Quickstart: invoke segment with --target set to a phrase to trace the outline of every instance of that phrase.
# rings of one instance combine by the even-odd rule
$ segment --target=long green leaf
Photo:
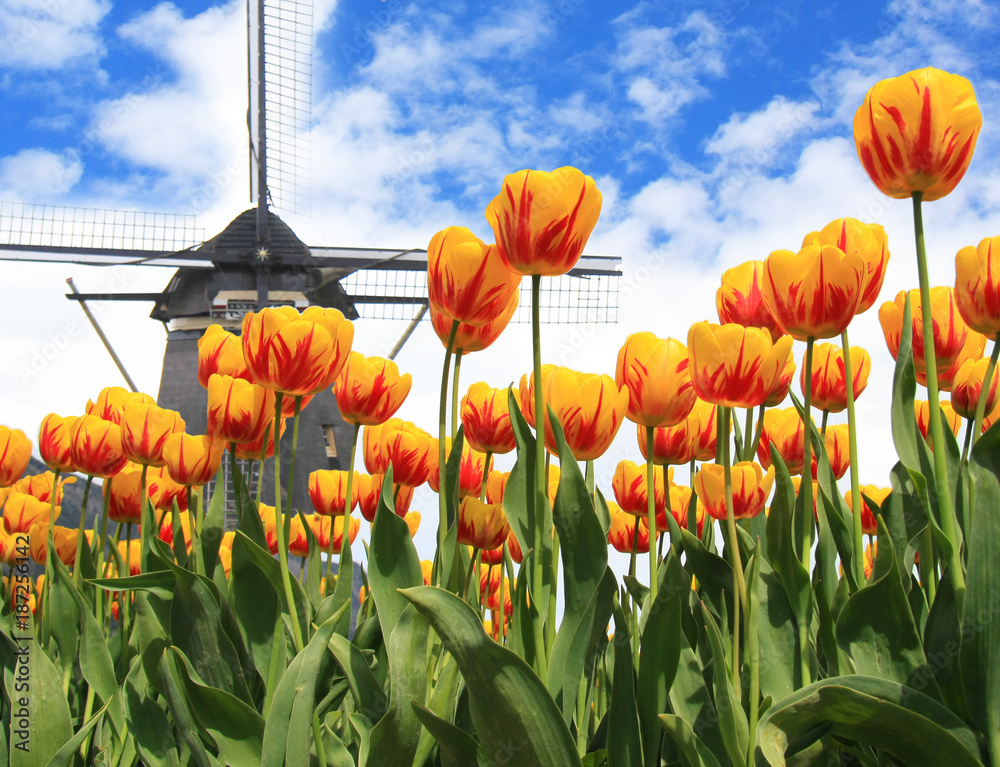
[[[758,730],[757,762],[777,767],[786,764],[786,757],[803,750],[826,735],[854,741],[884,751],[909,767],[981,767],[975,736],[954,714],[927,696],[890,680],[855,675],[830,678],[813,684],[774,704],[762,717]]]
[[[539,679],[521,658],[494,642],[485,632],[477,614],[465,603],[450,593],[430,586],[405,590],[404,594],[428,620],[458,664],[466,683],[472,718],[485,754],[513,753],[512,759],[525,767],[561,767],[567,765],[580,766],[575,744],[558,708]]]
[[[615,645],[611,698],[608,716],[608,759],[610,767],[629,767],[642,763],[642,746],[635,687],[636,683],[631,650],[631,640],[628,629],[628,621],[619,603],[614,599]]]
[[[715,700],[723,741],[730,758],[731,763],[737,767],[746,767],[746,755],[749,744],[749,733],[747,719],[741,703],[739,695],[733,685],[731,671],[726,662],[726,653],[721,633],[710,612],[703,603],[702,612],[713,657],[713,672],[715,692]]]
[[[151,767],[176,767],[180,764],[172,728],[165,712],[152,698],[152,690],[146,676],[143,663],[135,659],[124,683],[124,705],[129,731],[143,762]]]
[[[664,714],[659,717],[659,721],[672,740],[679,755],[682,767],[720,767],[720,763],[713,753],[698,737],[689,724],[679,717],[671,714]]]
[[[474,738],[463,730],[436,715],[429,709],[414,701],[412,707],[417,718],[438,743],[441,767],[471,767],[479,763],[481,755],[478,743]]]

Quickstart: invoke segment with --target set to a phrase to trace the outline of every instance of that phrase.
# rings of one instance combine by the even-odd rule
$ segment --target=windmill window
[[[323,435],[327,458],[337,458],[336,441],[335,443],[334,427],[331,425],[323,425]]]

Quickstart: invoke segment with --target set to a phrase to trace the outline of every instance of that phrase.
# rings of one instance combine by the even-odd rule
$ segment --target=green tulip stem
[[[812,460],[812,444],[811,437],[812,419],[811,415],[812,395],[812,375],[806,375],[805,380],[804,402],[802,418],[803,428],[804,451],[801,490],[806,494],[802,519],[798,520],[797,541],[800,558],[805,569],[809,572],[813,518],[811,513],[813,505]],[[806,371],[812,371],[815,337],[809,336],[807,340],[806,360],[805,367]]]
[[[75,557],[73,569],[73,582],[79,588],[80,582],[82,578],[80,567],[82,559],[83,542],[85,538],[85,531],[86,511],[88,503],[90,489],[94,478],[92,475],[88,475],[85,485],[82,499]]]
[[[849,467],[852,498],[854,565],[856,577],[859,587],[865,583],[862,514],[863,499],[860,490],[858,456],[857,425],[855,410],[855,398],[852,363],[848,335],[846,328],[842,333],[841,340],[843,354],[849,438],[850,462]],[[825,420],[828,411],[823,411]]]
[[[46,572],[51,573],[52,569],[50,557],[54,557],[55,553],[53,532],[55,524],[55,510],[60,470],[56,469],[54,473],[51,492],[47,529]],[[50,628],[48,618],[50,613],[49,604],[50,585],[51,577],[46,577],[43,586],[43,591],[41,601],[43,610],[40,628],[40,634],[44,647],[48,641]]]
[[[460,370],[463,353],[462,349],[455,349],[454,371],[452,377],[451,423],[451,436],[453,440],[458,431],[459,415]]]
[[[655,428],[647,426],[646,431],[646,447],[647,465],[646,469],[647,489],[647,520],[650,539],[649,552],[649,572],[650,576],[649,591],[647,598],[647,606],[651,606],[655,602],[657,591],[657,556],[653,542],[656,536],[655,480],[654,448],[655,438]]]
[[[629,572],[629,576],[635,578],[638,549],[638,517],[636,517],[632,538],[632,549],[630,559]]]
[[[547,416],[542,378],[540,331],[541,275],[535,273],[532,277],[532,316],[533,380],[535,427],[535,485],[534,516],[535,529],[532,544],[534,550],[531,589],[535,597],[534,601],[541,615],[542,610],[541,601],[544,575],[544,550],[552,544],[546,540],[545,511],[548,498],[545,465],[545,427]],[[546,645],[540,643],[538,650],[540,678],[547,678],[548,655]]]
[[[954,590],[957,615],[963,616],[966,586],[957,521],[949,484],[947,468],[947,455],[940,412],[939,397],[934,340],[934,323],[931,319],[931,302],[922,214],[922,192],[913,192],[913,210],[922,312],[923,335],[929,407],[929,425],[933,444],[938,448],[933,451],[935,475],[934,479],[940,515],[941,529],[952,544],[948,560],[948,565]]]
[[[342,572],[344,552],[349,543],[349,524],[353,506],[352,500],[353,488],[353,479],[358,441],[361,424],[357,422],[354,426],[351,448],[349,456],[349,466],[346,483],[345,496],[345,506],[342,516],[343,521],[341,546],[339,554],[338,575]],[[325,571],[326,585],[326,592],[330,594],[330,585],[329,581],[330,571],[333,555],[336,516],[332,516]]]
[[[275,400],[274,457],[275,528],[283,589],[291,623],[293,641],[296,653],[302,652],[304,646],[294,596],[291,585],[291,578],[288,566],[288,555],[282,502],[280,468],[280,426],[283,392],[277,391]],[[237,472],[235,452],[231,450],[232,469],[234,480]]]
[[[723,432],[723,406],[716,405],[716,454],[715,459],[716,463],[721,463],[723,452],[723,442],[728,436],[728,432]]]
[[[515,577],[513,561],[509,551],[509,547],[506,538],[502,546],[503,566],[507,573],[508,587],[512,590],[514,589]],[[507,621],[507,631],[510,632],[513,625],[514,617],[518,611],[513,611],[511,616]],[[506,618],[506,614],[501,609],[501,618],[502,622]]]
[[[585,484],[588,494],[593,502],[596,510],[597,501],[595,485],[595,476],[594,461],[591,459],[586,461],[585,468]]]
[[[546,626],[546,658],[554,642],[556,631],[557,591],[560,548],[560,538],[558,532],[554,532],[552,538],[552,553],[551,580],[552,586],[549,591],[548,608]]]
[[[469,604],[472,604],[469,597],[469,591],[472,581],[473,573],[478,570],[477,563],[477,559],[480,554],[480,549],[474,545],[471,549],[470,563],[462,593],[462,598],[466,600]]]
[[[128,673],[129,665],[128,649],[131,599],[131,591],[120,591],[118,596],[119,608],[119,621],[121,625],[121,656],[123,675]],[[126,523],[125,577],[129,577],[131,573],[131,542],[132,523]],[[140,539],[142,533],[140,525]]]
[[[697,469],[696,458],[692,458],[689,467],[689,485],[691,489],[691,502],[689,502],[688,513],[686,518],[688,531],[693,535],[697,536],[697,494],[694,487],[694,479],[697,473]],[[691,503],[694,503],[693,514]]]
[[[747,630],[746,634],[747,650],[745,659],[750,668],[749,720],[748,727],[749,740],[747,753],[748,765],[755,764],[756,739],[759,716],[760,690],[759,645],[758,621],[756,612],[759,606],[755,603],[753,607],[753,616],[747,611]],[[758,553],[760,550],[760,538],[757,539]]]
[[[109,513],[113,476],[105,479],[102,487],[103,503],[99,534],[95,523],[95,544],[97,553],[95,574],[99,578],[104,577],[102,570],[107,547],[107,525]],[[94,615],[104,629],[103,600],[103,589],[97,588],[95,592],[95,608]]]
[[[761,404],[758,409],[757,420],[757,425],[755,431],[752,447],[747,455],[747,460],[753,461],[758,449],[762,435],[764,423],[764,415],[766,408],[766,404]]]
[[[439,499],[439,513],[437,567],[435,569],[436,585],[440,586],[445,576],[441,568],[447,532],[447,510],[448,498],[446,478],[446,464],[447,460],[446,439],[447,434],[446,427],[449,376],[454,344],[460,324],[459,320],[453,319],[446,347],[440,393],[438,455],[439,487],[438,493]]]
[[[746,419],[744,426],[743,450],[740,459],[746,461],[752,461],[752,453],[750,452],[753,440],[754,414],[753,408],[747,408]]]
[[[825,409],[822,411],[821,424],[821,429],[820,427],[821,436],[825,437],[826,436],[828,420],[830,411]]]
[[[493,453],[488,450],[485,455],[484,469],[483,471],[480,496],[480,501],[485,502],[490,469],[489,469]]]
[[[319,719],[318,712],[314,710],[311,723],[314,742],[316,750],[318,767],[327,767],[327,762],[325,749],[323,741],[323,727]]]
[[[974,447],[976,442],[982,434],[982,427],[985,416],[985,408],[993,377],[1000,354],[1000,334],[994,340],[990,360],[982,384],[977,402],[975,417],[975,423],[972,435],[972,447]]]
[[[287,491],[287,498],[291,507],[291,499],[293,498],[295,469],[296,465],[297,447],[301,408],[303,398],[301,394],[295,397],[292,442]],[[290,521],[292,514],[289,514],[289,521]]]
[[[741,603],[746,610],[746,586],[744,581],[742,564],[738,541],[734,511],[734,504],[730,455],[730,442],[728,438],[732,408],[727,406],[723,409],[724,432],[727,436],[723,444],[723,461],[728,541],[732,559],[733,572],[736,583],[736,590],[733,596],[733,640],[732,669],[734,686],[738,695],[741,688],[740,673],[740,609]]]
[[[256,501],[258,512],[261,504],[262,490],[263,485],[262,480],[262,474],[264,465],[267,455],[267,450],[270,439],[271,432],[274,427],[269,423],[265,428],[259,462],[256,497]]]
[[[149,537],[152,533],[150,528],[155,517],[155,513],[149,501],[147,480],[148,464],[143,464],[141,475],[140,504],[140,535],[141,551],[146,552],[150,544]],[[146,507],[149,506],[148,513]],[[147,525],[142,523],[147,521]]]

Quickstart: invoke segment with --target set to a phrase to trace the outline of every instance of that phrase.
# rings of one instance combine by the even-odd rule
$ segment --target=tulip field
[[[484,210],[496,241],[488,245],[462,226],[445,227],[429,241],[427,281],[432,324],[443,345],[438,423],[418,425],[394,417],[413,386],[410,373],[354,347],[354,327],[337,309],[277,307],[247,314],[238,335],[212,325],[199,342],[198,379],[208,392],[207,435],[187,435],[183,419],[144,394],[106,387],[78,414],[48,414],[35,437],[0,425],[0,558],[3,562],[0,755],[14,765],[274,765],[460,767],[726,767],[823,765],[1000,766],[1000,426],[996,365],[1000,343],[1000,235],[958,251],[953,285],[928,285],[922,206],[950,194],[971,164],[982,118],[969,80],[929,67],[872,86],[853,121],[858,158],[878,190],[912,207],[919,286],[883,286],[891,245],[911,236],[851,218],[816,223],[797,251],[779,250],[720,274],[716,306],[671,338],[644,331],[623,338],[613,375],[578,372],[541,359],[539,304],[542,281],[573,269],[599,220],[603,196],[579,168],[511,173]],[[853,317],[875,309],[895,364],[891,399],[882,410],[898,456],[887,486],[860,484],[855,403],[867,386],[873,355],[848,340]],[[309,475],[310,509],[288,508],[300,414],[314,394],[332,389],[344,421],[354,427],[348,469]],[[533,371],[510,388],[457,384],[461,356],[489,348],[514,315],[525,275],[532,290]],[[92,529],[60,526],[63,482],[80,474],[87,494],[103,487],[103,512]],[[621,460],[608,487],[597,486],[594,467],[623,426],[636,431],[635,460]],[[290,442],[292,462],[270,461],[276,496],[250,490],[237,461],[264,462]],[[224,529],[225,490],[207,491],[224,462],[231,462],[238,525]],[[437,496],[437,514],[409,511],[414,490],[427,482]],[[434,551],[418,551],[412,537],[421,523],[436,530]],[[609,546],[629,557],[627,575],[609,568]],[[51,471],[23,477],[33,450]],[[352,616],[354,574],[364,581],[357,616]],[[493,469],[493,457],[510,454],[510,472]],[[675,483],[674,467],[690,468],[690,482]],[[27,575],[32,561],[45,568],[35,581]]]

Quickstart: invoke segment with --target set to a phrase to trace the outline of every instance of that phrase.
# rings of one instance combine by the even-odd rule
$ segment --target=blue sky
[[[867,89],[878,80],[930,64],[972,79],[984,114],[984,129],[968,176],[952,196],[926,207],[933,281],[953,283],[955,250],[1000,232],[1000,158],[995,127],[1000,101],[996,5],[978,2],[709,2],[606,2],[559,0],[500,5],[392,0],[316,0],[311,128],[311,216],[280,213],[310,245],[425,247],[433,232],[456,223],[491,238],[482,212],[509,171],[574,164],[593,176],[604,194],[604,211],[587,251],[622,256],[624,274],[619,325],[545,328],[545,359],[585,371],[613,373],[616,351],[629,333],[644,329],[683,340],[692,321],[715,318],[714,295],[723,269],[781,248],[797,248],[804,234],[846,214],[885,225],[893,255],[882,301],[916,284],[909,205],[883,197],[866,178],[855,156],[850,122]],[[209,236],[248,206],[245,126],[245,4],[188,0],[172,3],[95,0],[1,0],[0,22],[0,200],[195,214]],[[73,276],[81,290],[160,290],[171,274],[158,269],[108,269],[0,263],[0,318],[5,362],[0,372],[0,421],[34,433],[45,412],[75,413],[103,386],[121,382],[76,306],[63,299],[66,277]],[[872,385],[858,403],[869,432],[862,434],[863,482],[885,484],[891,463],[885,412],[892,366],[873,310],[852,324],[852,339],[873,353]],[[100,307],[100,318],[142,388],[156,393],[165,334],[139,304]],[[428,328],[421,328],[398,361],[419,379],[403,415],[433,429],[440,347]],[[515,325],[494,349],[468,359],[465,380],[504,385],[531,366],[525,327]],[[358,324],[356,349],[385,355],[402,328],[396,323],[370,321]],[[598,476],[608,476],[619,457],[638,458],[633,429],[626,425]]]

